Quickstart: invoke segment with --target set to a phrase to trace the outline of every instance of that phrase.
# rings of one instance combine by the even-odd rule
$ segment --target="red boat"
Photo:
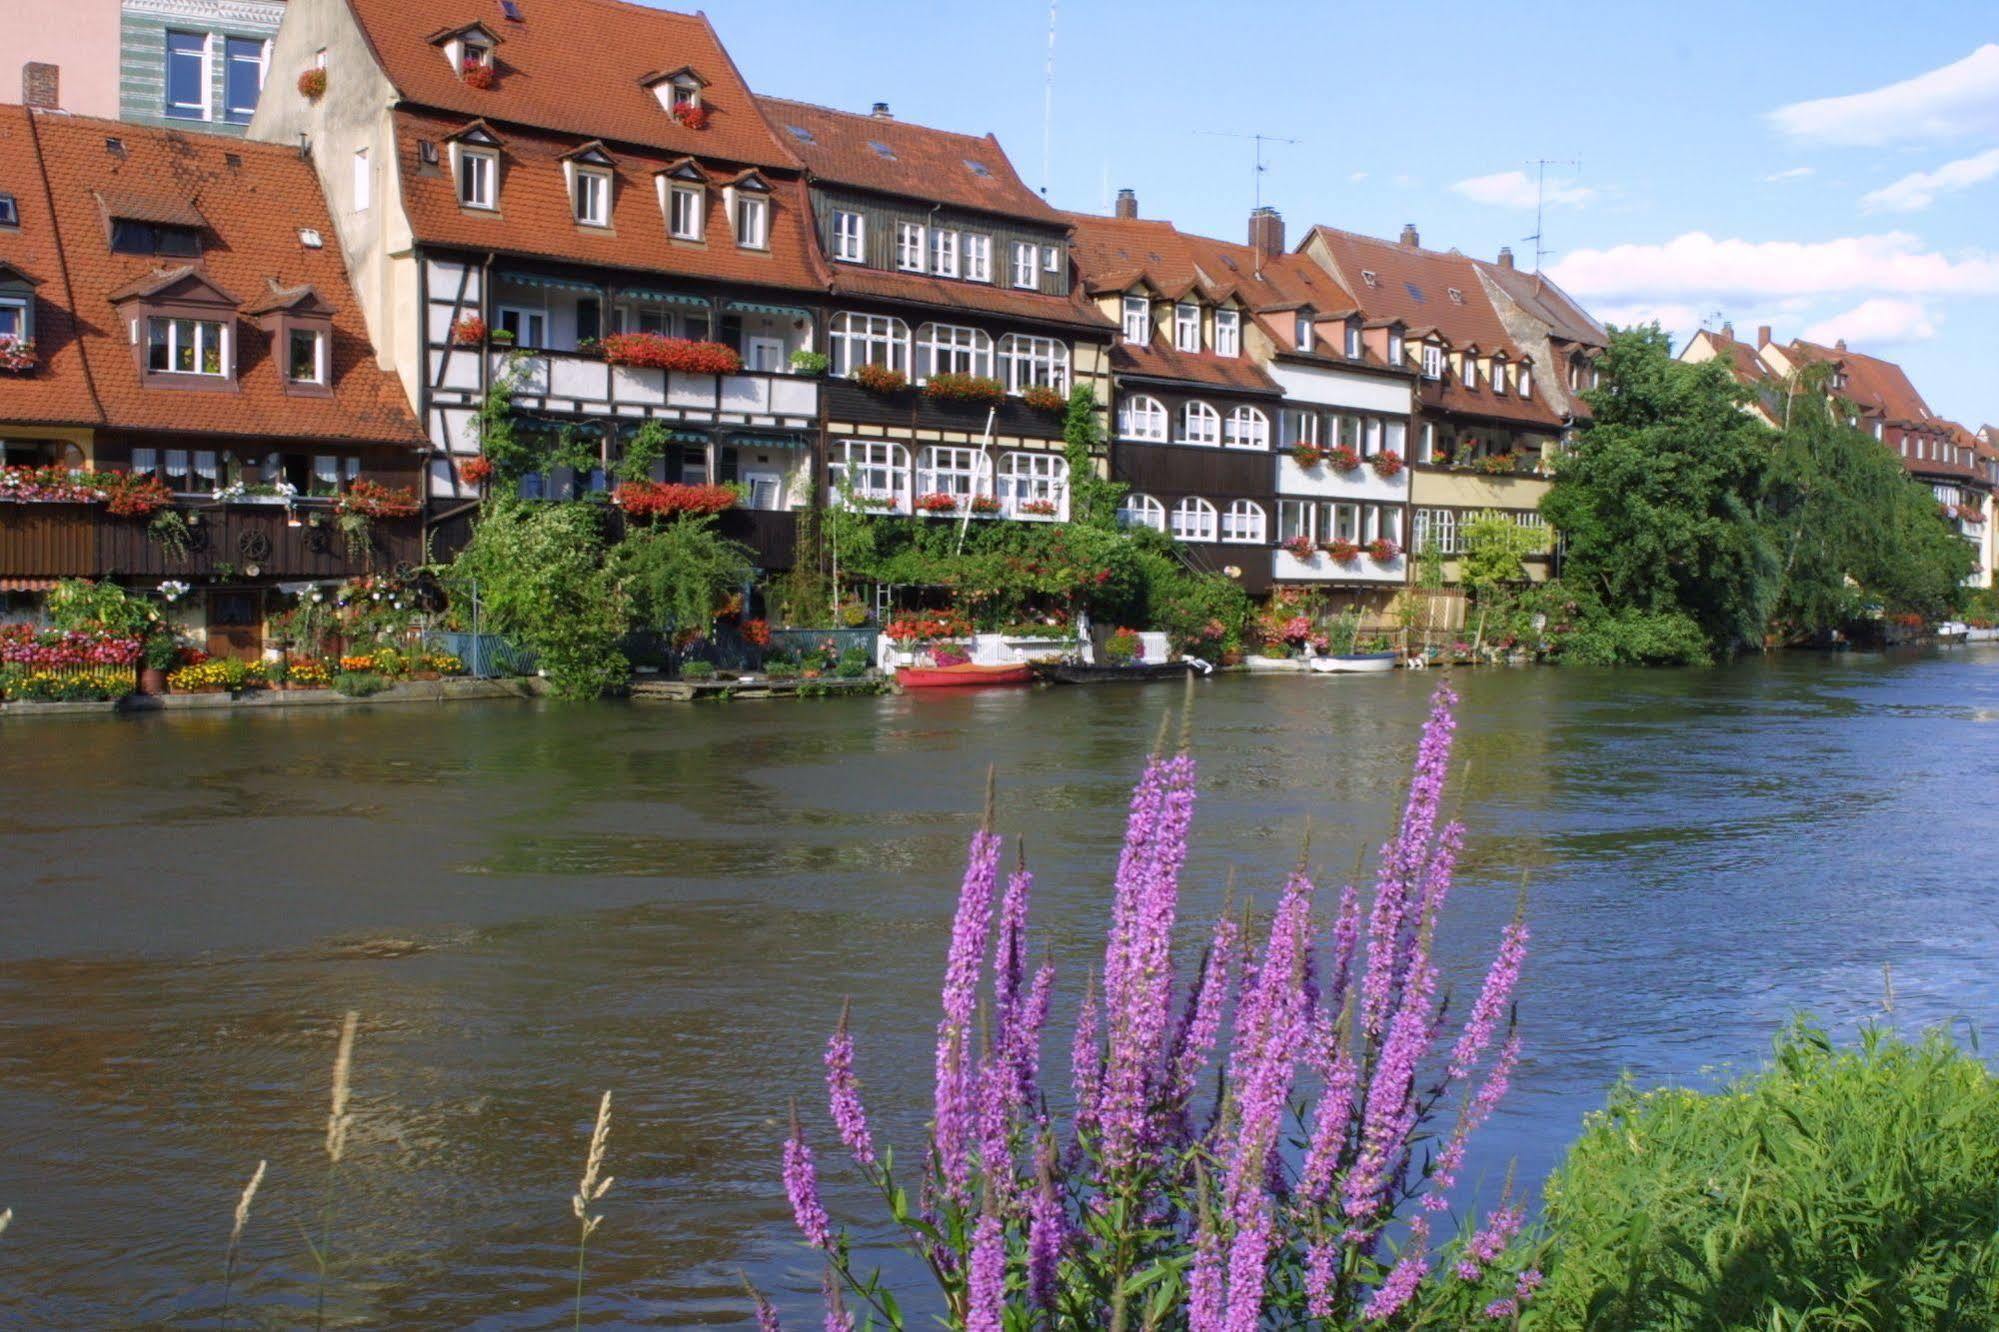
[[[1033,667],[1027,663],[992,665],[962,663],[943,667],[900,667],[896,674],[897,683],[903,688],[939,688],[1026,684],[1033,680]]]

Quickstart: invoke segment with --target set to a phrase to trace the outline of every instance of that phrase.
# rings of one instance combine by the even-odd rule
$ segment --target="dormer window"
[[[289,331],[287,342],[286,377],[292,384],[323,385],[327,382],[326,351],[326,338],[324,332],[314,329],[294,328]]]
[[[654,72],[641,78],[640,83],[654,94],[664,110],[680,123],[694,129],[706,128],[709,111],[705,104],[703,92],[708,82],[689,66]]]
[[[1125,342],[1135,345],[1146,345],[1151,339],[1151,322],[1150,301],[1143,295],[1126,295],[1123,300],[1123,334]]]
[[[755,171],[746,171],[725,188],[725,202],[738,247],[748,249],[767,249],[769,242],[769,224],[770,210],[769,187]]]
[[[1294,321],[1294,336],[1296,351],[1310,353],[1315,349],[1315,331],[1312,313],[1307,310],[1301,310],[1296,315]]]
[[[494,50],[501,39],[482,23],[475,22],[465,26],[436,33],[430,38],[462,79],[475,70],[488,71],[486,86],[490,88],[490,73],[494,68]]]
[[[1532,396],[1531,364],[1524,362],[1519,365],[1517,372],[1517,394],[1524,399]]]
[[[1214,319],[1214,351],[1217,356],[1234,357],[1240,356],[1240,313],[1234,310],[1217,310]]]
[[[1428,380],[1440,380],[1444,373],[1444,364],[1445,358],[1443,348],[1436,343],[1425,343],[1422,347],[1422,377]]]
[[[111,293],[109,298],[126,328],[145,382],[178,387],[230,387],[235,377],[235,321],[241,302],[190,264],[169,271],[152,273]]]
[[[611,225],[614,161],[601,144],[594,141],[566,155],[563,160],[563,168],[571,196],[573,217],[577,225],[607,229]]]
[[[19,226],[19,216],[16,198],[12,193],[0,192],[0,227],[12,228]]]
[[[457,151],[457,176],[459,201],[463,207],[490,210],[496,208],[498,163],[496,154],[491,151],[461,147]]]
[[[1463,387],[1470,389],[1475,388],[1477,384],[1477,363],[1475,355],[1470,351],[1466,351],[1461,358],[1460,376]]]
[[[1347,320],[1345,327],[1345,354],[1348,359],[1355,360],[1361,359],[1363,350],[1362,339],[1362,326],[1359,320]]]
[[[1491,363],[1490,378],[1490,387],[1495,394],[1504,395],[1507,390],[1507,363],[1503,355],[1495,355]]]
[[[1174,341],[1176,349],[1185,352],[1199,352],[1201,348],[1201,317],[1199,308],[1195,303],[1181,302],[1175,305]]]
[[[701,187],[675,184],[670,187],[670,205],[669,230],[674,239],[701,240],[705,210],[705,192]]]
[[[147,321],[147,367],[150,372],[221,377],[227,374],[227,325],[218,321],[152,316]]]

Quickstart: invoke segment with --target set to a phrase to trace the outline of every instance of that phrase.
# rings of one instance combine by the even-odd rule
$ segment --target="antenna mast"
[[[1262,208],[1261,184],[1262,176],[1270,169],[1264,160],[1263,148],[1265,144],[1297,145],[1303,141],[1258,133],[1249,134],[1215,131],[1196,131],[1197,134],[1213,137],[1228,137],[1251,140],[1254,144],[1254,169],[1253,180],[1255,207]]]
[[[1522,238],[1523,242],[1531,240],[1534,244],[1534,272],[1539,273],[1543,259],[1553,252],[1543,247],[1544,232],[1545,170],[1548,165],[1562,165],[1580,169],[1580,160],[1537,159],[1533,164],[1537,169],[1536,229],[1532,235]]]
[[[1047,198],[1052,172],[1053,99],[1055,70],[1056,24],[1059,0],[1050,0],[1048,32],[1044,79],[1044,122],[1041,194]]]

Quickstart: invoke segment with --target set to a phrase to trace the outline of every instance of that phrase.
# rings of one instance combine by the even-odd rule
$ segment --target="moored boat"
[[[1396,665],[1399,655],[1393,651],[1383,652],[1337,654],[1311,658],[1308,663],[1311,670],[1318,673],[1374,673],[1392,671]]]
[[[898,668],[895,681],[903,688],[940,688],[1027,684],[1033,679],[1033,665],[1024,662],[992,665],[965,662],[948,666],[910,666]]]
[[[1136,663],[1129,665],[1090,665],[1066,662],[1037,663],[1034,671],[1039,678],[1054,683],[1079,685],[1121,682],[1142,682],[1181,678],[1196,668],[1191,662]]]

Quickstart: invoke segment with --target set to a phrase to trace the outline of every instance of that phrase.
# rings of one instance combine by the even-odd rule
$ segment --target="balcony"
[[[646,367],[608,364],[602,357],[582,352],[535,350],[518,353],[492,352],[489,368],[497,380],[511,359],[517,379],[515,400],[538,409],[635,418],[652,417],[701,423],[750,425],[790,429],[817,428],[820,382],[816,377],[747,371],[731,375],[692,374]]]
[[[418,519],[380,520],[372,524],[369,551],[359,559],[350,558],[347,540],[334,523],[331,508],[301,504],[295,527],[283,507],[251,501],[188,510],[190,543],[184,556],[151,537],[146,519],[110,515],[101,505],[58,503],[0,503],[0,576],[25,578],[112,577],[142,579],[228,576],[283,580],[333,580],[404,563],[415,564],[423,558]]]
[[[1301,557],[1287,550],[1277,549],[1271,553],[1273,579],[1282,582],[1324,582],[1328,583],[1401,585],[1407,579],[1407,557],[1399,553],[1389,561],[1377,561],[1364,552],[1351,561],[1336,561],[1324,549],[1314,550],[1309,557]]]

